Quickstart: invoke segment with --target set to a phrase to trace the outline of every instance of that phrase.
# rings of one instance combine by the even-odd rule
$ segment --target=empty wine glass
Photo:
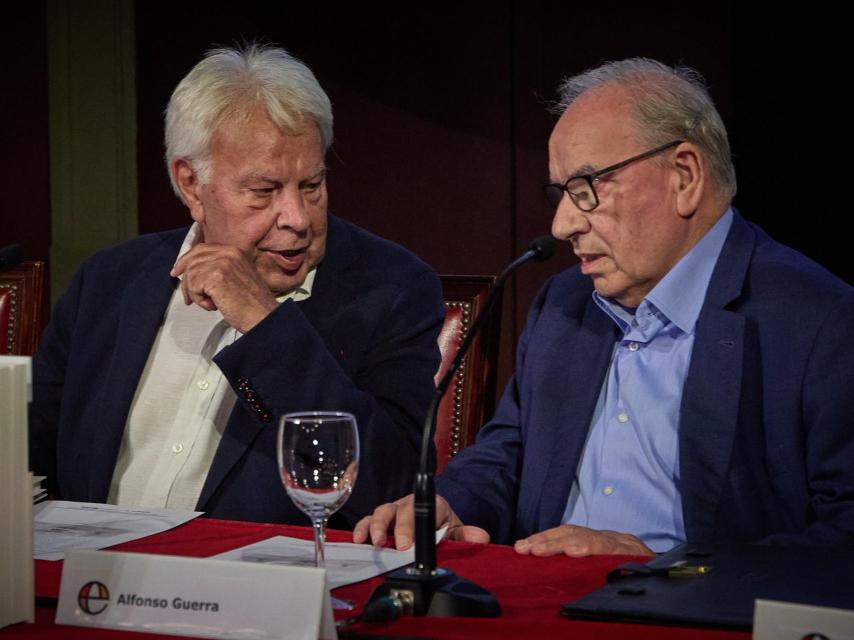
[[[358,472],[359,442],[355,418],[352,414],[341,412],[318,412],[289,413],[281,418],[277,439],[277,456],[281,479],[288,494],[297,507],[309,516],[313,524],[315,541],[315,566],[325,568],[324,545],[327,519],[345,503],[353,489]]]

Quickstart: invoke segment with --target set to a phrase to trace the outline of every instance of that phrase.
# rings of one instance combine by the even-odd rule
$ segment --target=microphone
[[[24,253],[22,247],[17,244],[13,244],[0,248],[0,272],[10,270],[14,268],[22,261]]]
[[[557,242],[553,236],[549,235],[544,235],[534,240],[529,246],[528,252],[533,252],[532,259],[539,262],[545,261],[554,256],[557,246]]]
[[[429,446],[435,427],[437,409],[465,355],[496,303],[510,274],[527,261],[544,261],[552,257],[556,250],[556,240],[547,234],[534,240],[526,251],[503,270],[490,291],[483,309],[473,323],[450,366],[438,384],[424,423],[419,470],[416,475],[414,489],[415,537],[415,566],[393,572],[372,594],[369,604],[384,598],[391,597],[405,604],[405,610],[418,616],[497,617],[501,614],[500,605],[492,594],[478,585],[457,576],[450,570],[436,567],[435,520],[436,493],[433,473],[427,471]]]

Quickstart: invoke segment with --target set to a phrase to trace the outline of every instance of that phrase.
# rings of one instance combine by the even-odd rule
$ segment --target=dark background
[[[546,143],[555,119],[545,109],[561,77],[611,59],[640,55],[693,66],[704,74],[730,133],[739,183],[735,206],[779,240],[797,248],[851,282],[845,227],[850,208],[845,197],[850,178],[847,160],[840,161],[846,113],[840,95],[844,83],[841,17],[812,5],[809,11],[756,10],[750,4],[661,2],[591,4],[510,0],[490,3],[444,3],[386,8],[312,3],[183,3],[143,2],[136,5],[139,227],[141,233],[184,225],[190,219],[170,190],[162,159],[162,112],[175,85],[211,45],[230,45],[254,38],[282,45],[312,67],[333,102],[336,138],[328,159],[331,210],[418,253],[442,273],[495,274],[537,236],[549,231],[550,219],[539,188],[547,177]],[[7,65],[0,123],[4,153],[1,173],[3,242],[24,243],[32,258],[47,259],[50,245],[49,162],[45,9],[42,2],[15,9],[3,28],[2,49]],[[565,246],[551,263],[526,266],[506,293],[500,379],[503,383],[512,369],[513,347],[532,297],[546,277],[574,262]]]

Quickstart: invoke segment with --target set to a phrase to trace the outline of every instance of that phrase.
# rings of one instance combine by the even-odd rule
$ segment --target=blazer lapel
[[[727,477],[739,415],[746,350],[745,318],[725,308],[740,296],[755,244],[755,234],[737,213],[712,276],[703,309],[698,319],[694,347],[682,399],[679,433],[679,455],[683,512],[687,539],[694,542],[712,539],[722,491]]]
[[[538,473],[537,483],[541,488],[539,503],[533,503],[537,513],[520,514],[522,520],[536,522],[535,530],[543,530],[558,525],[565,510],[595,406],[609,365],[615,342],[619,337],[618,328],[591,300],[586,306],[581,325],[574,331],[575,336],[561,334],[555,344],[562,346],[563,356],[547,358],[549,368],[542,377],[550,386],[537,391],[538,414],[541,418],[533,428],[548,429],[554,435],[543,453],[550,462],[541,469],[546,473]]]
[[[137,276],[128,282],[122,293],[119,323],[106,378],[107,383],[100,391],[103,400],[100,404],[103,410],[98,419],[102,426],[94,431],[88,489],[90,499],[99,502],[106,501],[129,411],[138,383],[177,281],[169,275],[169,270],[177,255],[183,236],[176,232],[177,243],[163,242],[140,266]]]
[[[356,258],[349,231],[339,219],[329,213],[328,236],[326,256],[318,268],[311,297],[299,303],[299,308],[317,330],[322,331],[328,326],[341,326],[333,320],[338,309],[347,308],[357,294],[357,283],[353,277],[358,275],[358,271],[351,268],[351,264]],[[328,342],[334,335],[322,335]]]
[[[244,454],[253,444],[263,429],[276,429],[275,423],[264,423],[248,413],[239,398],[232,411],[209,470],[195,509],[202,512],[208,510],[206,505],[226,477],[229,472]]]

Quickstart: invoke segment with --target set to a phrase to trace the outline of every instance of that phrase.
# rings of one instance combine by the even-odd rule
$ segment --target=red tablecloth
[[[571,621],[559,615],[560,605],[590,592],[603,585],[606,573],[615,566],[633,558],[624,556],[603,556],[580,559],[562,557],[542,558],[518,556],[511,547],[445,542],[438,549],[439,563],[476,582],[497,596],[504,614],[498,619],[425,618],[404,618],[389,624],[359,624],[351,630],[357,634],[435,638],[547,638],[551,637],[594,638],[647,638],[659,640],[683,638],[746,640],[750,634],[674,627]],[[311,539],[310,528],[217,520],[200,518],[167,532],[115,547],[121,551],[204,557],[279,535]],[[55,609],[38,606],[35,624],[19,624],[0,630],[0,640],[11,638],[49,638],[78,639],[121,638],[136,639],[165,637],[153,635],[54,625]],[[62,562],[35,561],[36,596],[58,596]],[[337,589],[335,596],[356,602],[361,607],[381,578]],[[349,541],[350,533],[329,530],[329,541]]]

